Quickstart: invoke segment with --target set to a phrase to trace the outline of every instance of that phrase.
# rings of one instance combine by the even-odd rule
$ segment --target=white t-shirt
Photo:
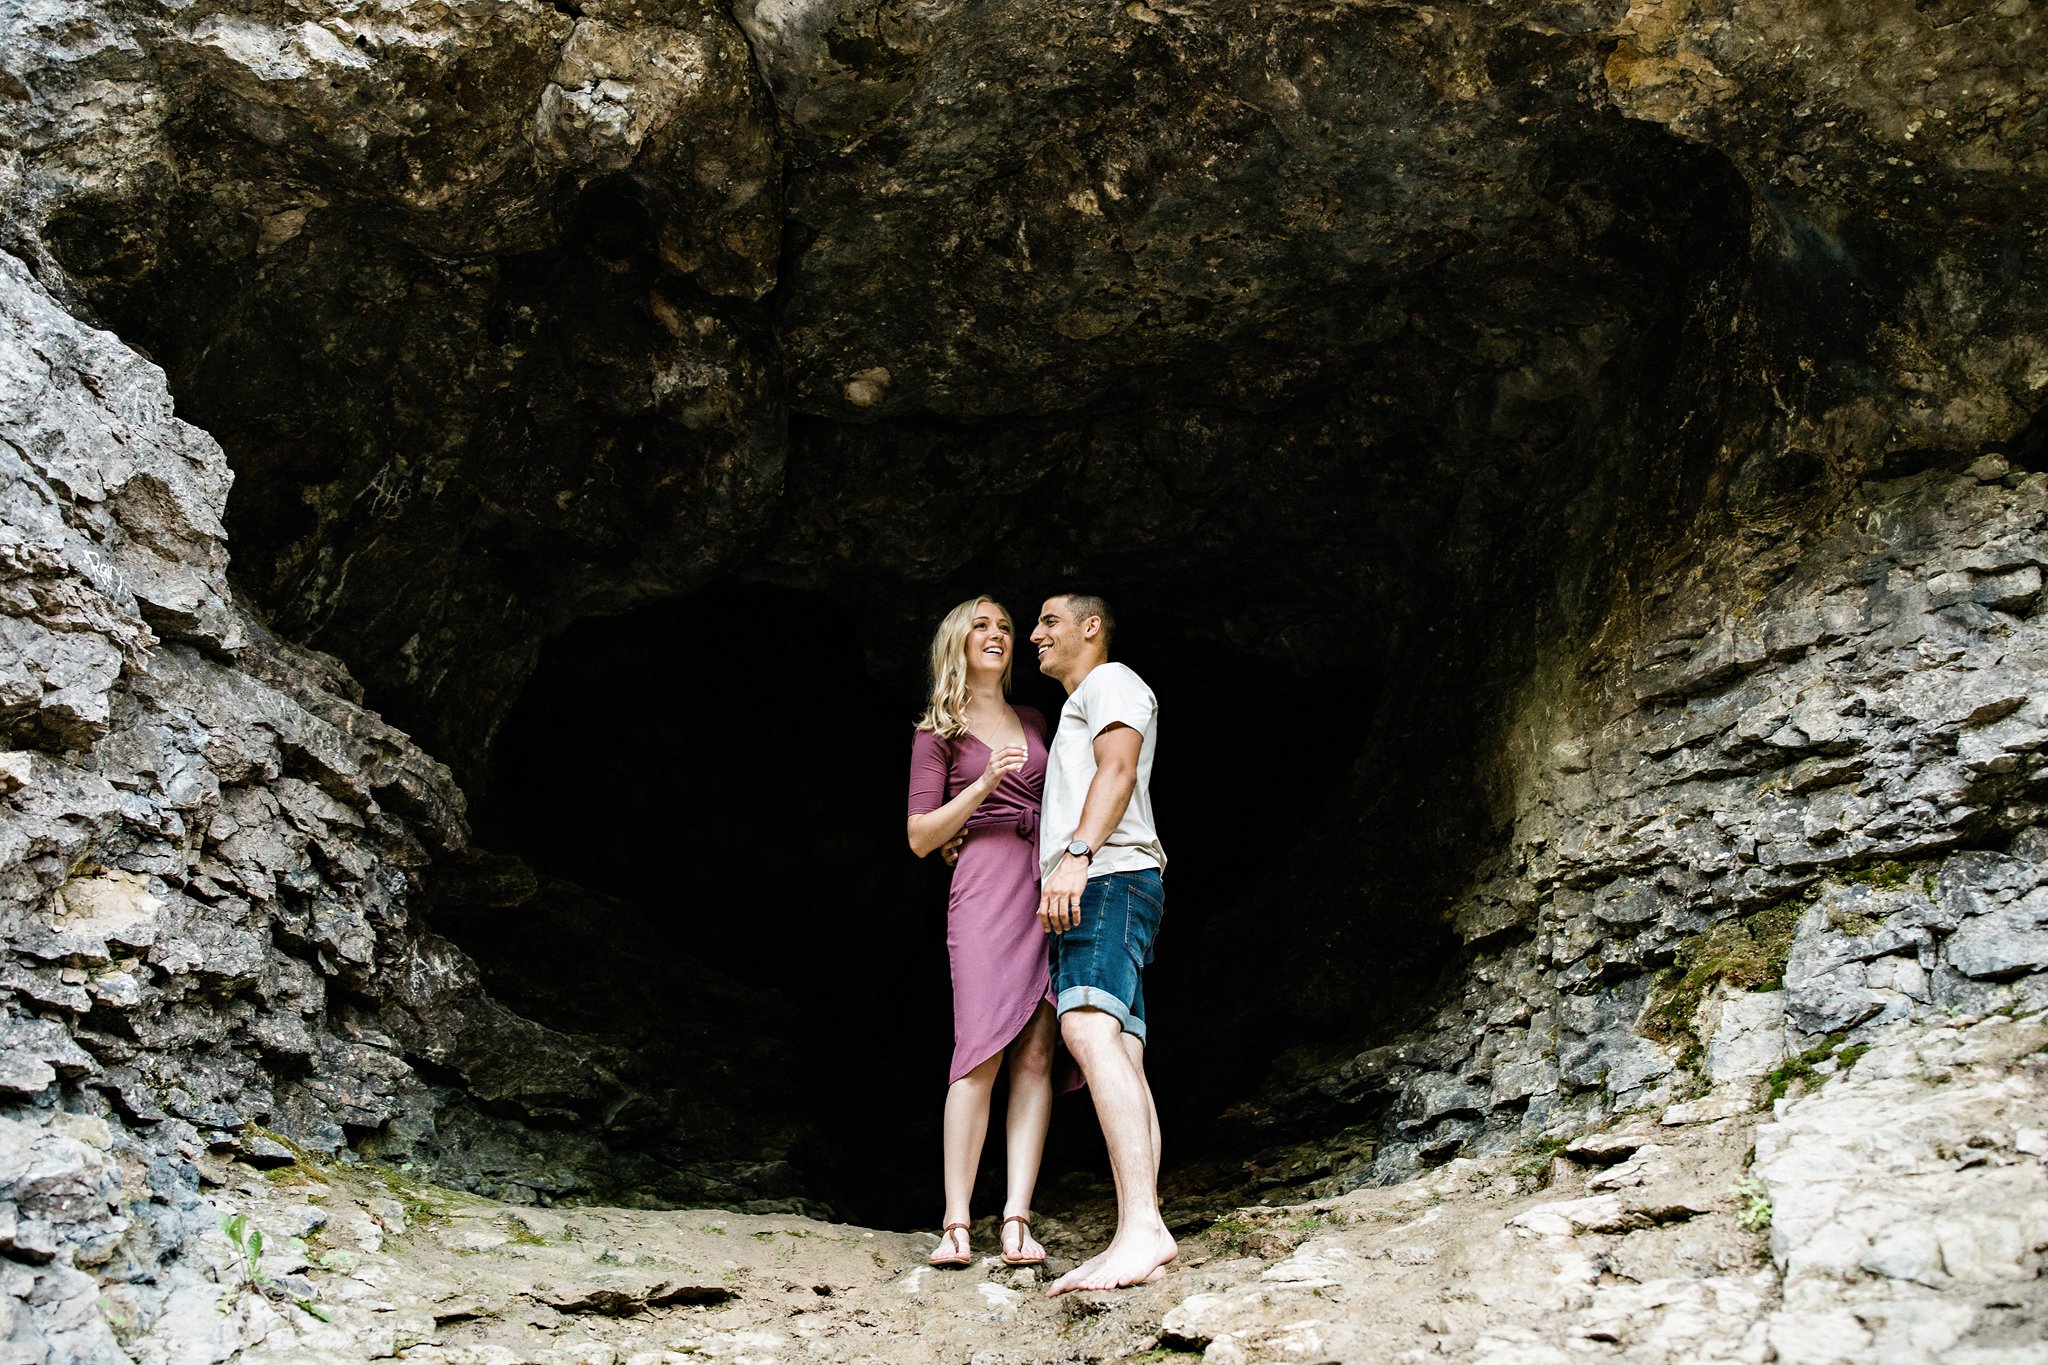
[[[1049,875],[1075,833],[1097,765],[1092,743],[1111,724],[1122,723],[1140,734],[1141,742],[1135,786],[1122,818],[1089,863],[1089,876],[1165,867],[1166,859],[1154,823],[1148,786],[1156,747],[1157,700],[1152,692],[1130,667],[1107,661],[1093,668],[1064,705],[1051,739],[1040,826],[1041,877]]]

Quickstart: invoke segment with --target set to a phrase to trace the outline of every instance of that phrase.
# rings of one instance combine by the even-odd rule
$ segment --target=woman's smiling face
[[[1009,670],[1013,652],[1013,632],[1009,619],[994,603],[983,601],[977,605],[964,645],[967,667],[971,676],[999,677]]]

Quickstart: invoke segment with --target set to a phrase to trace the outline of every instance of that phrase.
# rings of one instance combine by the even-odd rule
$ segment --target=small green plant
[[[1746,1231],[1761,1232],[1772,1226],[1773,1208],[1767,1188],[1762,1180],[1752,1174],[1743,1176],[1730,1189],[1737,1202],[1737,1221]]]
[[[1218,1218],[1208,1230],[1215,1238],[1219,1251],[1226,1256],[1243,1256],[1249,1238],[1256,1230],[1256,1224],[1237,1213]]]
[[[264,1239],[261,1230],[251,1227],[245,1214],[236,1213],[223,1216],[221,1224],[223,1233],[236,1248],[242,1259],[245,1279],[252,1286],[260,1288],[268,1281],[261,1267]]]
[[[756,1240],[766,1242],[778,1236],[787,1236],[794,1239],[800,1239],[817,1235],[808,1229],[796,1228],[779,1228],[759,1231],[752,1234]],[[722,1226],[718,1231],[723,1232]]]
[[[1528,1155],[1514,1167],[1514,1174],[1532,1180],[1540,1186],[1547,1186],[1550,1182],[1555,1160],[1568,1144],[1565,1138],[1552,1136],[1537,1139],[1528,1145]]]
[[[261,1230],[251,1226],[245,1214],[236,1213],[222,1216],[221,1230],[241,1256],[246,1284],[268,1298],[282,1299],[282,1292],[261,1267],[266,1242]],[[291,1301],[300,1309],[323,1323],[331,1323],[333,1319],[331,1311],[307,1298],[294,1297]],[[223,1300],[222,1309],[227,1312],[227,1303]]]

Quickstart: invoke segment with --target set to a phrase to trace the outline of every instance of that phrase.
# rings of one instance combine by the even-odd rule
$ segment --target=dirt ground
[[[252,1328],[275,1319],[245,1360],[350,1361],[391,1358],[479,1365],[641,1365],[684,1360],[975,1365],[1194,1358],[1356,1359],[1468,1357],[1495,1338],[1507,1348],[1577,1304],[1592,1305],[1599,1287],[1686,1276],[1762,1300],[1769,1294],[1762,1236],[1739,1226],[1730,1187],[1749,1145],[1749,1128],[1732,1120],[1689,1134],[1679,1148],[1650,1141],[1635,1160],[1605,1167],[1557,1158],[1554,1174],[1525,1157],[1454,1163],[1421,1181],[1298,1204],[1239,1207],[1181,1230],[1182,1253],[1163,1282],[1122,1292],[1044,1298],[1043,1285],[1105,1240],[1111,1209],[1098,1203],[1037,1224],[1052,1257],[1043,1271],[1008,1267],[990,1253],[963,1270],[937,1270],[923,1264],[936,1239],[775,1215],[511,1206],[434,1188],[377,1168],[235,1170],[217,1202],[272,1230],[257,1268],[261,1280],[229,1291]],[[1549,1204],[1601,1194],[1620,1177],[1601,1228],[1511,1228],[1510,1219]],[[997,1233],[991,1219],[973,1229],[976,1248],[993,1249]],[[1636,1139],[1611,1139],[1599,1159],[1623,1157]],[[1655,1192],[1634,1183],[1648,1167]]]
[[[143,1365],[225,1360],[303,1365],[394,1359],[462,1365],[669,1365],[674,1362],[996,1365],[1201,1359],[1211,1364],[1463,1361],[1550,1365],[1593,1358],[1661,1365],[1708,1361],[1986,1365],[2048,1359],[2048,1016],[1895,1028],[1870,1047],[1824,1062],[1767,1110],[1757,1092],[1714,1094],[1536,1150],[1450,1162],[1403,1185],[1318,1195],[1312,1179],[1299,1202],[1237,1205],[1185,1175],[1165,1192],[1182,1251],[1161,1282],[1118,1292],[1045,1298],[1044,1284],[1106,1241],[1112,1209],[1099,1199],[1037,1221],[1052,1258],[1043,1271],[1007,1267],[992,1253],[957,1271],[925,1266],[936,1238],[775,1215],[511,1206],[414,1182],[406,1171],[370,1166],[220,1167],[212,1198],[240,1241],[218,1236],[206,1301],[164,1318],[135,1349]],[[972,1229],[977,1249],[995,1249],[992,1218]],[[250,1230],[264,1231],[262,1254],[250,1255]]]

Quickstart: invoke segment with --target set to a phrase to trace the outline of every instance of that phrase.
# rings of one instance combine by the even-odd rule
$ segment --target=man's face
[[[1032,644],[1037,648],[1039,668],[1042,673],[1055,678],[1063,677],[1082,645],[1082,629],[1076,622],[1065,598],[1056,596],[1045,601],[1031,638]]]

